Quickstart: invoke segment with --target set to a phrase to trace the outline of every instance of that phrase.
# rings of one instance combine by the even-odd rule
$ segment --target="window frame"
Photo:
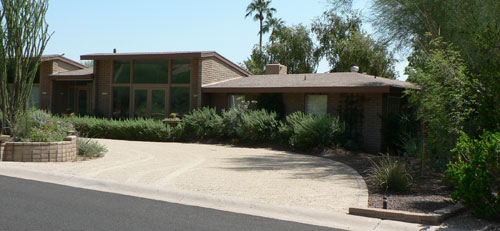
[[[166,58],[163,60],[168,60],[168,83],[134,83],[134,66],[136,59],[129,59],[125,60],[121,59],[111,59],[110,95],[110,99],[109,107],[110,115],[113,116],[113,97],[114,99],[113,90],[114,87],[129,87],[129,110],[128,114],[131,119],[135,117],[135,89],[144,89],[148,90],[148,106],[149,116],[151,116],[152,92],[154,90],[165,90],[166,97],[165,102],[166,112],[165,110],[167,116],[172,113],[171,102],[172,102],[171,95],[171,88],[188,88],[189,90],[188,111],[192,110],[193,98],[193,88],[192,83],[197,81],[192,81],[193,75],[193,71],[192,58],[185,59],[178,59],[181,60],[190,60],[190,83],[172,83],[172,64],[173,60],[178,60],[171,58]],[[129,83],[114,83],[115,61],[130,61],[130,79]],[[152,60],[158,60],[157,58]]]

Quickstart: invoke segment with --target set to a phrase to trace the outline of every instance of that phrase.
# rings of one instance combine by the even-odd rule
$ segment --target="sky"
[[[46,19],[49,26],[49,30],[54,32],[44,54],[62,54],[71,59],[80,61],[80,55],[94,53],[111,53],[115,47],[118,52],[162,52],[185,51],[216,51],[230,60],[238,64],[247,59],[253,46],[258,43],[259,23],[250,18],[245,18],[246,7],[252,0],[144,0],[140,1],[124,0],[50,0]],[[287,25],[294,25],[299,24],[310,25],[312,21],[327,9],[327,0],[273,0],[271,6],[277,9],[275,16],[283,19]],[[369,14],[370,0],[355,0],[355,8],[362,10],[362,14]],[[318,68],[318,74],[329,70],[327,61],[322,60]],[[400,79],[405,79],[402,73],[406,63],[402,62],[395,67],[400,73]],[[369,23],[364,22],[363,29],[372,34],[373,30]],[[269,35],[264,35],[265,42]]]

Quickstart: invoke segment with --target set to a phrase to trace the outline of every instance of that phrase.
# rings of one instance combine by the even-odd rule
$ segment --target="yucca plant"
[[[387,155],[379,160],[378,162],[372,161],[371,160],[372,166],[369,172],[374,179],[377,186],[381,189],[387,192],[402,192],[409,189],[412,183],[413,179],[410,173],[408,172],[403,164]]]

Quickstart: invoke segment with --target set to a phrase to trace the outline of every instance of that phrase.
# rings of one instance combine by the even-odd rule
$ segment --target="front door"
[[[147,118],[151,117],[156,118],[166,118],[166,99],[167,95],[166,93],[166,89],[158,88],[135,88],[133,92],[133,114],[135,118]]]
[[[69,94],[70,92],[69,103],[71,111],[78,115],[84,115],[88,114],[91,110],[91,97],[90,90],[91,90],[90,86],[78,86],[70,88]]]

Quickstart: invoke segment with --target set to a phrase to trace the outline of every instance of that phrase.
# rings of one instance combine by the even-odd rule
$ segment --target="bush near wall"
[[[278,134],[278,125],[277,114],[274,112],[268,112],[265,110],[252,110],[243,114],[241,118],[241,123],[236,129],[236,133],[238,137],[244,141],[253,143],[262,142],[267,142],[275,140]]]
[[[282,139],[293,149],[304,151],[308,151],[317,148],[333,147],[342,146],[344,143],[345,131],[345,127],[344,123],[340,121],[338,117],[334,117],[329,115],[323,115],[319,116],[310,114],[306,114],[302,112],[296,112],[286,117],[286,122],[281,124],[279,133],[280,133]]]
[[[103,119],[85,116],[86,117],[63,117],[62,119],[66,121],[71,122],[79,134],[93,138],[121,139],[125,140],[148,141],[167,141],[171,140],[172,129],[170,127],[166,127],[161,121],[150,119],[121,120]]]
[[[226,139],[237,140],[249,143],[274,142],[281,140],[284,145],[296,150],[307,151],[329,147],[343,146],[345,142],[345,127],[339,118],[328,115],[320,116],[311,115],[298,112],[287,116],[285,121],[278,121],[276,112],[269,112],[265,110],[250,110],[246,109],[228,110],[218,114],[214,108],[202,108],[185,115],[175,128],[164,125],[161,121],[149,119],[125,120],[119,120],[101,119],[93,117],[65,117],[64,120],[71,122],[79,133],[94,138],[101,138],[146,141],[174,141],[184,140],[197,141],[207,139]]]

